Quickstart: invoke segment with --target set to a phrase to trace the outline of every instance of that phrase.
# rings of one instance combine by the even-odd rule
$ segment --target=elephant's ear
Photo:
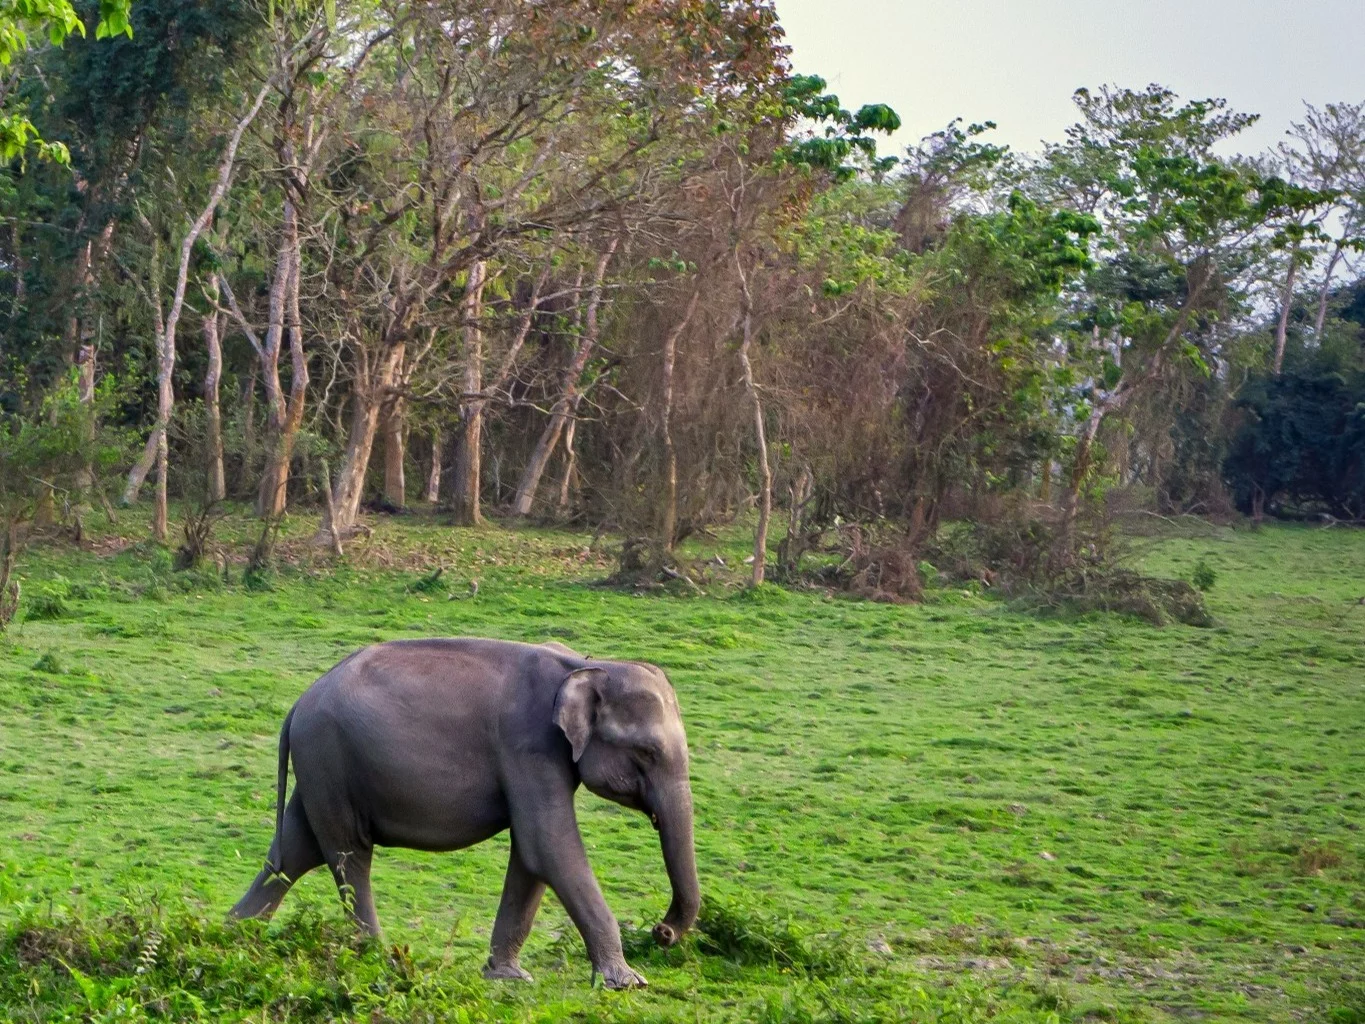
[[[601,698],[601,686],[606,677],[605,671],[599,668],[583,668],[570,673],[563,682],[556,697],[554,709],[554,721],[571,743],[573,762],[579,761],[590,738],[598,704]]]

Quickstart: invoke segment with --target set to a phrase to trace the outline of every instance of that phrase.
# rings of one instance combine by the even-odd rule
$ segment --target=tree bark
[[[168,420],[170,410],[169,399],[162,385],[166,378],[163,366],[165,355],[164,349],[165,323],[161,302],[161,253],[158,235],[154,234],[151,261],[151,290],[149,298],[153,316],[154,340],[158,369],[158,418],[139,458],[130,471],[121,500],[124,505],[132,505],[138,501],[141,489],[148,475],[156,464],[160,441],[160,426],[164,415]],[[144,227],[151,229],[151,225],[144,220]]]
[[[78,396],[80,403],[86,408],[87,417],[83,427],[87,443],[95,439],[96,425],[93,411],[95,388],[97,354],[94,344],[87,340],[79,348],[76,359],[78,366]],[[94,466],[88,463],[77,474],[76,486],[82,496],[87,495],[94,483]]]
[[[426,486],[425,501],[435,506],[439,500],[443,440],[441,428],[438,426],[433,428],[431,441],[432,447],[432,452],[429,472]]]
[[[575,399],[573,408],[564,433],[565,465],[559,490],[558,507],[561,513],[567,511],[569,506],[572,483],[576,467],[576,452],[574,443],[575,439],[577,419],[576,412],[582,396]]]
[[[250,492],[248,475],[255,459],[256,445],[255,413],[256,409],[255,398],[259,361],[251,363],[248,379],[244,387],[242,399],[244,407],[242,471],[236,483],[235,491],[240,496],[245,496]]]
[[[578,392],[579,382],[594,349],[599,331],[599,311],[606,271],[619,243],[619,236],[613,238],[597,263],[585,317],[584,331],[564,377],[560,397],[552,408],[550,419],[540,436],[519,482],[513,506],[513,514],[522,517],[529,515],[539,483],[555,447],[571,414]]]
[[[221,415],[219,397],[219,389],[222,371],[221,326],[220,315],[216,309],[204,316],[203,327],[208,363],[205,376],[203,396],[206,414],[209,454],[207,495],[210,502],[224,501],[226,494]],[[219,295],[218,288],[211,284],[209,288],[209,296],[216,308]]]
[[[673,385],[677,344],[695,312],[700,298],[700,285],[694,290],[682,318],[666,336],[663,348],[662,374],[661,432],[665,455],[665,490],[662,521],[660,529],[660,541],[665,551],[672,552],[675,541],[677,529],[677,465],[676,452],[671,430],[674,389]]]
[[[744,385],[752,407],[760,470],[759,517],[754,536],[752,584],[756,587],[764,583],[767,537],[772,505],[772,477],[767,448],[763,405],[754,380],[750,355],[753,335],[752,324],[752,299],[748,280],[737,249],[734,257],[741,288],[742,340],[739,353]]]
[[[1314,325],[1314,338],[1320,340],[1324,328],[1330,294],[1331,283],[1337,265],[1343,255],[1343,243],[1338,242],[1329,261],[1319,293]]]
[[[377,430],[380,410],[399,377],[405,352],[405,344],[385,345],[372,364],[358,367],[353,387],[352,416],[344,462],[334,488],[334,509],[331,527],[344,533],[352,530],[357,522],[370,458]]]
[[[1294,285],[1298,268],[1298,251],[1296,246],[1290,253],[1290,261],[1282,296],[1281,308],[1276,329],[1276,337],[1273,367],[1273,372],[1276,377],[1281,375],[1287,340],[1287,327],[1294,295]]]
[[[329,466],[327,460],[323,458],[321,467],[322,471],[322,482],[325,499],[325,519],[322,527],[329,535],[334,555],[339,559],[343,556],[343,550],[340,531],[336,524],[335,506]]]
[[[483,333],[481,324],[483,291],[487,281],[485,264],[480,259],[470,267],[462,314],[465,325],[465,340],[463,389],[465,395],[454,470],[454,483],[452,496],[454,519],[457,524],[471,526],[480,524],[483,520],[480,504],[481,480],[481,443],[483,400],[480,396],[483,382]]]
[[[399,510],[406,508],[404,417],[404,402],[401,396],[394,396],[384,406],[382,424],[385,451],[383,497],[386,505]]]
[[[266,396],[266,456],[257,497],[257,515],[268,520],[279,518],[287,504],[287,489],[294,437],[301,422],[308,378],[306,359],[304,355],[298,305],[299,277],[301,261],[297,207],[287,195],[283,203],[281,244],[269,298],[269,320],[264,341],[257,346]],[[286,334],[289,338],[292,371],[289,397],[285,397],[279,369],[279,361]]]

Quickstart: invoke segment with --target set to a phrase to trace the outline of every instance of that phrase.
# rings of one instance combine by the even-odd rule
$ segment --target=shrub
[[[1196,588],[1202,592],[1206,592],[1212,588],[1217,578],[1215,571],[1209,566],[1205,560],[1201,559],[1195,566],[1191,575],[1191,581]]]
[[[33,666],[33,671],[48,674],[61,675],[66,673],[66,668],[60,657],[51,651],[42,655]]]
[[[25,610],[25,619],[29,621],[56,620],[65,617],[70,613],[65,601],[65,592],[60,588],[48,587],[40,590],[29,598]]]

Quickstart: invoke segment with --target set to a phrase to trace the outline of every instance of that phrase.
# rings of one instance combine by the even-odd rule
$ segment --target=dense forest
[[[70,24],[50,21],[64,4],[23,3],[3,13],[0,149],[0,482],[6,567],[27,531],[79,527],[83,508],[153,501],[155,539],[193,545],[223,501],[250,501],[268,530],[291,508],[323,511],[318,541],[340,552],[366,513],[435,506],[457,526],[496,516],[575,520],[623,535],[622,574],[679,574],[673,546],[686,535],[738,519],[755,526],[753,582],[818,570],[874,595],[912,596],[924,557],[1006,584],[1061,576],[1104,556],[1106,530],[1116,513],[1365,518],[1365,288],[1356,281],[1365,235],[1365,102],[1308,107],[1274,152],[1234,157],[1239,133],[1256,119],[1214,99],[1185,99],[1162,87],[1080,89],[1066,136],[1030,155],[992,144],[989,124],[952,123],[895,157],[879,156],[878,139],[900,125],[884,104],[847,110],[819,78],[794,74],[774,7],[765,0],[421,0],[135,0],[131,9],[77,2]]]

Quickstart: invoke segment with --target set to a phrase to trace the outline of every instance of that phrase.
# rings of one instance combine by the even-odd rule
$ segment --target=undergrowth
[[[212,922],[193,914],[143,906],[102,918],[59,917],[32,909],[0,932],[0,1007],[33,1024],[77,1020],[94,1024],[161,1021],[436,1022],[592,1020],[617,1022],[692,1019],[686,1010],[644,1010],[638,996],[581,989],[549,1002],[521,985],[490,985],[469,968],[435,955],[360,937],[347,921],[305,909],[288,913],[278,925]],[[1043,983],[1015,981],[1005,986],[985,986],[969,981],[943,985],[866,967],[850,942],[816,935],[747,907],[711,902],[700,920],[698,933],[655,961],[691,961],[705,975],[732,977],[748,968],[768,968],[745,998],[732,1001],[731,1020],[847,1024],[893,1021],[952,1024],[980,1021],[1056,1022],[1062,1001]],[[632,951],[651,962],[641,946]]]

